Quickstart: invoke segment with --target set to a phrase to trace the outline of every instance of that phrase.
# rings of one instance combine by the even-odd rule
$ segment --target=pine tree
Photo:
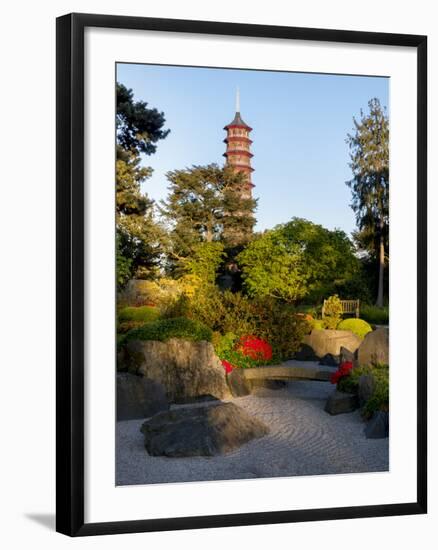
[[[354,210],[359,231],[356,240],[367,244],[367,250],[376,257],[378,268],[378,288],[376,305],[382,306],[384,295],[384,275],[385,265],[388,261],[389,205],[389,121],[386,112],[381,106],[378,99],[374,98],[368,102],[369,113],[365,115],[362,111],[359,122],[354,118],[355,133],[347,136],[347,142],[350,148],[351,168],[354,177],[347,184],[352,192],[352,209]]]
[[[141,184],[152,175],[152,168],[141,166],[141,155],[150,155],[156,151],[156,143],[168,135],[169,130],[161,130],[165,122],[164,113],[160,113],[155,109],[147,109],[147,103],[140,101],[134,102],[133,92],[118,82],[117,87],[117,102],[116,125],[117,136],[116,157],[116,218],[118,267],[123,266],[123,276],[118,277],[118,281],[121,286],[130,276],[145,277],[155,271],[162,252],[161,243],[161,230],[154,219],[154,203],[141,190]]]

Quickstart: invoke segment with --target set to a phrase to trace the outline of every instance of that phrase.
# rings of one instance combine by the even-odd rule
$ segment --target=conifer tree
[[[194,166],[188,169],[169,172],[166,176],[169,182],[169,194],[166,200],[161,202],[161,214],[168,224],[170,237],[168,249],[171,269],[175,261],[180,261],[191,254],[199,243],[221,241],[227,248],[235,245],[237,241],[246,241],[250,239],[255,220],[254,215],[256,200],[242,196],[241,189],[245,182],[243,174],[236,173],[230,168],[220,168],[216,163],[205,166]]]
[[[144,277],[154,272],[162,252],[160,243],[161,231],[153,216],[153,202],[141,190],[141,185],[152,173],[152,168],[141,166],[141,155],[150,155],[156,151],[156,143],[167,136],[170,131],[162,129],[165,122],[164,115],[156,110],[147,108],[147,103],[140,101],[135,102],[132,90],[127,89],[123,84],[117,83],[117,94],[116,131],[117,138],[116,153],[116,215],[118,282],[120,286],[131,276]]]
[[[361,110],[360,121],[354,120],[355,132],[347,136],[347,142],[350,148],[351,168],[354,177],[347,183],[352,192],[352,208],[356,215],[356,220],[359,230],[356,236],[356,241],[366,246],[369,253],[376,258],[376,263],[378,267],[378,287],[376,305],[382,306],[384,297],[384,272],[388,257],[389,207],[389,121],[385,109],[382,108],[378,99],[374,98],[368,102],[369,114],[364,114]]]

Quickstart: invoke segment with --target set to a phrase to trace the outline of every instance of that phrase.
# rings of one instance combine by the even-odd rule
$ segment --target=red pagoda
[[[226,144],[226,152],[222,155],[226,157],[226,165],[232,167],[235,172],[244,172],[247,182],[243,189],[242,198],[252,198],[252,190],[253,186],[251,175],[254,170],[251,166],[251,159],[254,155],[249,151],[252,141],[249,137],[252,128],[245,123],[241,117],[240,110],[240,105],[239,90],[237,90],[236,97],[236,111],[235,116],[231,123],[224,127],[227,133],[227,137],[223,140]]]

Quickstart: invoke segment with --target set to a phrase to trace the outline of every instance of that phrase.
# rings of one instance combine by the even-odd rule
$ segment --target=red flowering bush
[[[272,346],[266,341],[253,335],[243,336],[235,342],[235,337],[231,332],[221,338],[216,344],[215,349],[227,374],[231,372],[234,368],[250,368],[262,365],[266,365],[272,361]]]
[[[253,336],[244,336],[240,338],[240,339],[235,349],[244,355],[256,361],[268,361],[272,359],[272,348],[270,344],[264,340],[260,338]]]
[[[224,359],[220,361],[221,362],[224,368],[226,373],[229,374],[234,368],[234,366],[228,361]]]
[[[340,364],[339,368],[336,372],[331,375],[330,382],[333,384],[337,384],[341,378],[348,376],[349,376],[351,371],[353,367],[353,363],[348,361]]]

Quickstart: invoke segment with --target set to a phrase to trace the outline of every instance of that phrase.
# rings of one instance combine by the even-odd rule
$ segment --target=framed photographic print
[[[427,513],[426,411],[426,37],[421,36],[71,13],[57,19],[57,531],[72,536],[185,529]]]

